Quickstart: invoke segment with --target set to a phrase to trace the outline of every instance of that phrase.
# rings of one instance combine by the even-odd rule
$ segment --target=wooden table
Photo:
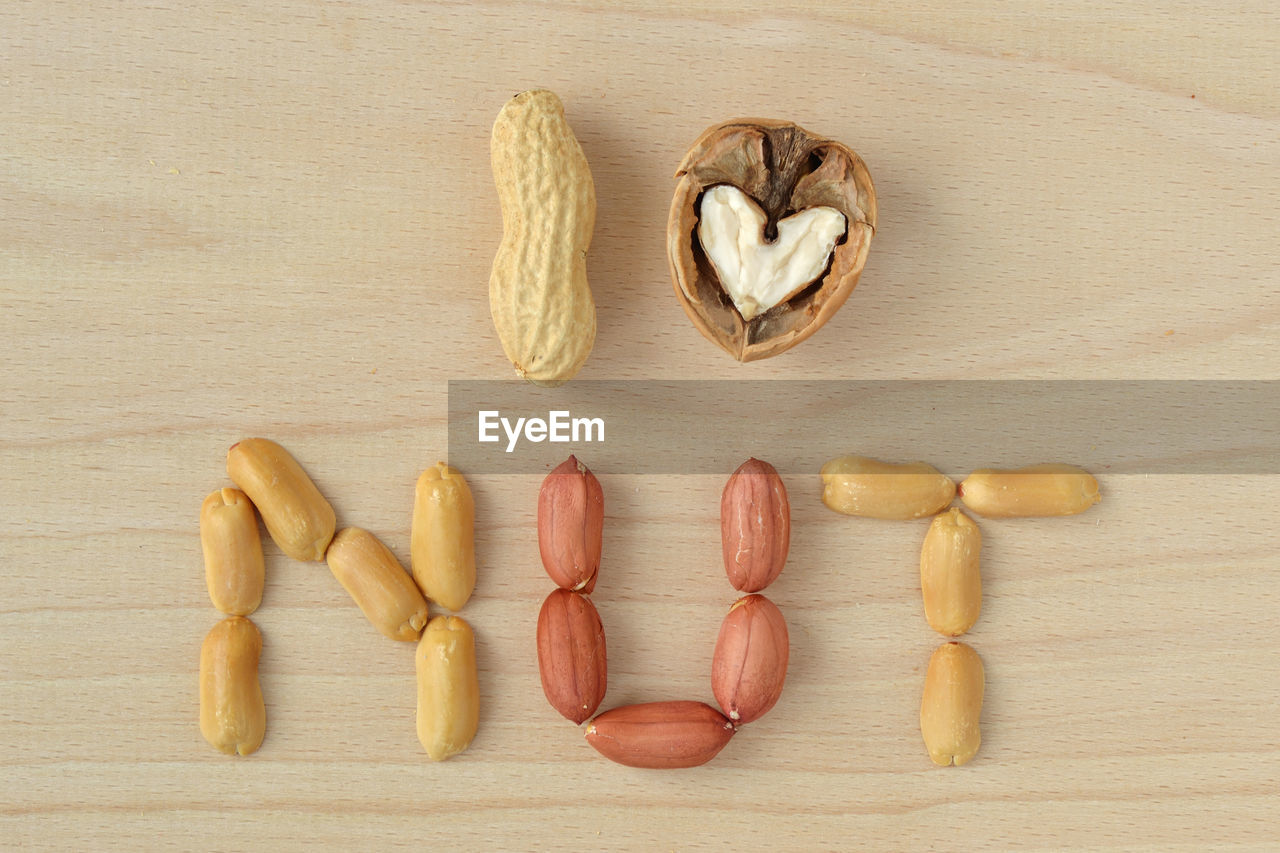
[[[1220,10],[1158,4],[831,3],[554,4],[285,2],[204,4],[10,2],[0,9],[0,574],[0,839],[23,849],[599,849],[1278,849],[1280,840],[1280,727],[1277,647],[1276,476],[1103,476],[1104,503],[1079,518],[986,525],[985,613],[969,638],[987,662],[983,751],[964,769],[933,769],[916,725],[924,665],[937,640],[921,618],[915,560],[923,527],[845,519],[821,507],[816,477],[790,481],[796,532],[789,568],[769,592],[790,620],[793,658],[782,702],[703,769],[649,773],[607,764],[542,699],[533,647],[534,617],[550,585],[538,564],[533,521],[537,477],[475,477],[481,582],[465,613],[479,634],[484,717],[471,750],[441,765],[428,762],[415,739],[412,649],[377,635],[322,565],[292,563],[269,542],[262,677],[270,724],[261,752],[238,761],[213,752],[197,731],[196,667],[200,640],[219,617],[204,592],[196,519],[202,497],[225,482],[224,449],[244,435],[269,435],[294,450],[332,500],[342,523],[371,528],[406,560],[413,479],[445,450],[447,380],[511,377],[488,316],[487,273],[502,227],[488,167],[488,128],[506,98],[534,85],[558,91],[594,171],[600,211],[589,266],[600,332],[583,379],[1279,378],[1280,20],[1264,0]],[[876,177],[881,222],[859,290],[829,325],[788,355],[742,367],[696,334],[671,293],[663,237],[676,163],[705,126],[740,115],[782,116],[856,147]],[[719,570],[717,502],[724,475],[607,476],[606,564],[595,596],[609,633],[611,704],[665,697],[711,698],[706,679],[717,624],[732,595]]]

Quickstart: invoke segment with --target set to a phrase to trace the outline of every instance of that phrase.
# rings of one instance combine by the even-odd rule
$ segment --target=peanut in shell
[[[592,177],[583,151],[565,118],[561,99],[548,90],[531,90],[516,95],[501,110],[492,129],[490,162],[503,218],[503,237],[495,257],[490,278],[490,304],[493,321],[504,350],[520,376],[539,385],[559,385],[577,373],[592,349],[596,331],[595,307],[586,274],[586,256],[594,230],[596,201]]]

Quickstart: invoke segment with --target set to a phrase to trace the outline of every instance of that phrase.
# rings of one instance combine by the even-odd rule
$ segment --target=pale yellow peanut
[[[898,520],[926,517],[939,512],[950,504],[956,491],[954,482],[931,466],[922,462],[897,464],[884,462],[862,456],[848,455],[829,460],[820,471],[823,483],[823,501],[830,509],[849,515]]]
[[[258,678],[258,668],[262,645],[260,632],[248,618],[232,616],[216,624],[203,641],[200,660],[200,726],[203,737],[213,746],[226,754],[248,755],[257,750],[264,739],[266,720],[265,706]]]
[[[372,624],[383,634],[393,640],[417,641],[428,618],[427,603],[412,579],[391,551],[370,532],[357,528],[346,528],[335,535],[327,551],[326,560],[332,572]]]
[[[336,518],[332,507],[319,491],[311,479],[293,457],[277,443],[264,438],[249,438],[232,445],[227,454],[227,471],[232,481],[249,496],[261,516],[270,535],[283,552],[296,559],[306,561],[322,561],[336,526]]]
[[[932,761],[941,766],[965,764],[977,753],[980,743],[980,720],[984,689],[984,672],[981,660],[972,648],[962,642],[950,642],[942,645],[934,652],[929,662],[921,704],[920,723],[922,736]]]
[[[596,312],[586,274],[586,257],[595,224],[596,202],[591,173],[581,148],[565,118],[562,102],[553,92],[533,89],[516,95],[501,109],[491,132],[491,165],[503,218],[503,238],[495,257],[490,278],[490,307],[498,338],[520,376],[539,384],[558,385],[576,374],[592,350],[596,329]]]
[[[980,567],[981,533],[977,525],[959,509],[952,508],[934,518],[926,535],[921,553],[920,570],[922,594],[927,621],[934,630],[946,636],[959,636],[971,628],[980,615],[982,590]]]
[[[478,727],[479,709],[479,694],[474,635],[470,625],[460,617],[440,615],[432,619],[426,626],[415,655],[418,692],[417,715],[417,735],[430,759],[442,760],[465,750],[474,738]]]
[[[435,466],[424,471],[417,481],[412,521],[410,553],[412,574],[419,588],[427,598],[453,611],[460,610],[472,594],[476,579],[474,544],[474,501],[470,490],[461,472],[439,461]]]
[[[994,518],[1066,516],[1081,513],[1101,500],[1096,479],[1082,468],[1064,464],[1038,464],[1015,469],[977,469],[960,484],[958,492],[965,506],[979,515]]]
[[[200,515],[200,532],[208,593],[215,607],[227,614],[245,616],[255,611],[260,604],[264,585],[264,560],[255,512],[252,503],[242,491],[232,488],[222,488],[211,493],[203,502]]]

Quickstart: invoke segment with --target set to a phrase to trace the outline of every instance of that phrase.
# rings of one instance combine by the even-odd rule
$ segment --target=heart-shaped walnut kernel
[[[789,122],[764,119],[740,119],[711,127],[694,143],[677,172],[678,184],[668,221],[668,252],[676,295],[695,326],[708,338],[742,362],[761,359],[783,352],[811,335],[833,315],[855,287],[866,260],[876,221],[876,197],[868,170],[858,155],[842,143],[813,135]]]

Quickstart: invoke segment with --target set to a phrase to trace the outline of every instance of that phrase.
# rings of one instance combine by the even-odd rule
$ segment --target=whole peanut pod
[[[372,534],[360,528],[346,528],[336,534],[328,549],[326,558],[331,571],[373,625],[384,635],[393,640],[416,641],[428,619],[428,606],[414,582],[392,552]]]
[[[415,654],[418,692],[417,715],[417,735],[431,760],[442,760],[464,751],[473,740],[478,727],[479,713],[479,693],[474,634],[469,624],[458,616],[441,616],[432,618],[423,633]]]
[[[948,506],[956,494],[955,483],[933,467],[923,462],[899,464],[887,463],[861,456],[844,456],[828,461],[820,471],[824,486],[823,501],[830,509],[849,515],[896,520],[914,519],[935,514]]]
[[[262,645],[261,633],[251,621],[241,616],[232,616],[214,625],[202,644],[200,662],[200,726],[203,737],[213,746],[226,754],[250,755],[259,748],[264,738],[266,721],[265,706],[258,678],[258,667]]]
[[[722,623],[714,651],[711,680],[714,694],[726,716],[737,725],[749,723],[761,717],[774,706],[782,692],[789,656],[789,636],[781,610],[763,595],[753,594],[742,598],[733,604]]]
[[[597,610],[587,597],[558,587],[545,599],[539,615],[536,634],[540,676],[545,696],[554,708],[576,724],[580,724],[595,713],[607,690],[607,655],[604,631]]]
[[[639,768],[670,769],[692,767],[707,763],[727,745],[735,730],[733,724],[721,713],[705,703],[692,701],[665,701],[624,706],[602,713],[591,721],[586,730],[586,740],[602,755],[620,764]]]
[[[212,492],[203,502],[200,515],[200,531],[208,593],[215,607],[226,614],[245,616],[255,611],[260,604],[264,585],[264,560],[255,512],[249,498],[239,489],[223,488]]]
[[[920,571],[923,602],[927,621],[934,630],[946,636],[959,636],[971,628],[980,615],[982,590],[980,567],[981,534],[977,525],[957,507],[934,517],[926,535],[921,553]]]
[[[784,567],[789,549],[790,511],[787,490],[775,468],[768,463],[752,458],[739,467],[729,479],[722,494],[721,509],[722,550],[726,573],[732,586],[739,591],[756,592],[765,588],[777,578]]]
[[[505,352],[521,377],[541,385],[559,385],[576,374],[592,350],[596,329],[596,312],[586,274],[586,254],[591,243],[596,211],[594,187],[587,160],[564,116],[562,101],[548,90],[531,90],[516,95],[502,108],[493,126],[491,142],[492,170],[503,217],[504,235],[495,258],[490,279],[490,310]]]
[[[927,671],[920,712],[921,732],[932,761],[939,765],[961,765],[969,761],[977,752],[981,741],[979,724],[984,692],[984,673],[981,659],[971,647],[958,641],[942,644],[931,656]]]
[[[417,481],[411,531],[411,566],[413,578],[426,597],[453,611],[460,610],[472,594],[476,580],[474,541],[474,501],[469,487],[459,471],[439,461],[435,466],[424,471]]]
[[[319,491],[311,479],[293,457],[279,444],[264,438],[249,438],[232,445],[227,454],[227,471],[233,482],[248,495],[260,514],[273,540],[290,557],[304,561],[322,561],[336,526],[336,518],[332,507]]]
[[[980,515],[993,518],[1066,516],[1081,513],[1101,500],[1096,479],[1082,468],[1063,464],[1038,464],[1010,470],[980,469],[973,472],[959,485],[958,493],[967,508]]]

